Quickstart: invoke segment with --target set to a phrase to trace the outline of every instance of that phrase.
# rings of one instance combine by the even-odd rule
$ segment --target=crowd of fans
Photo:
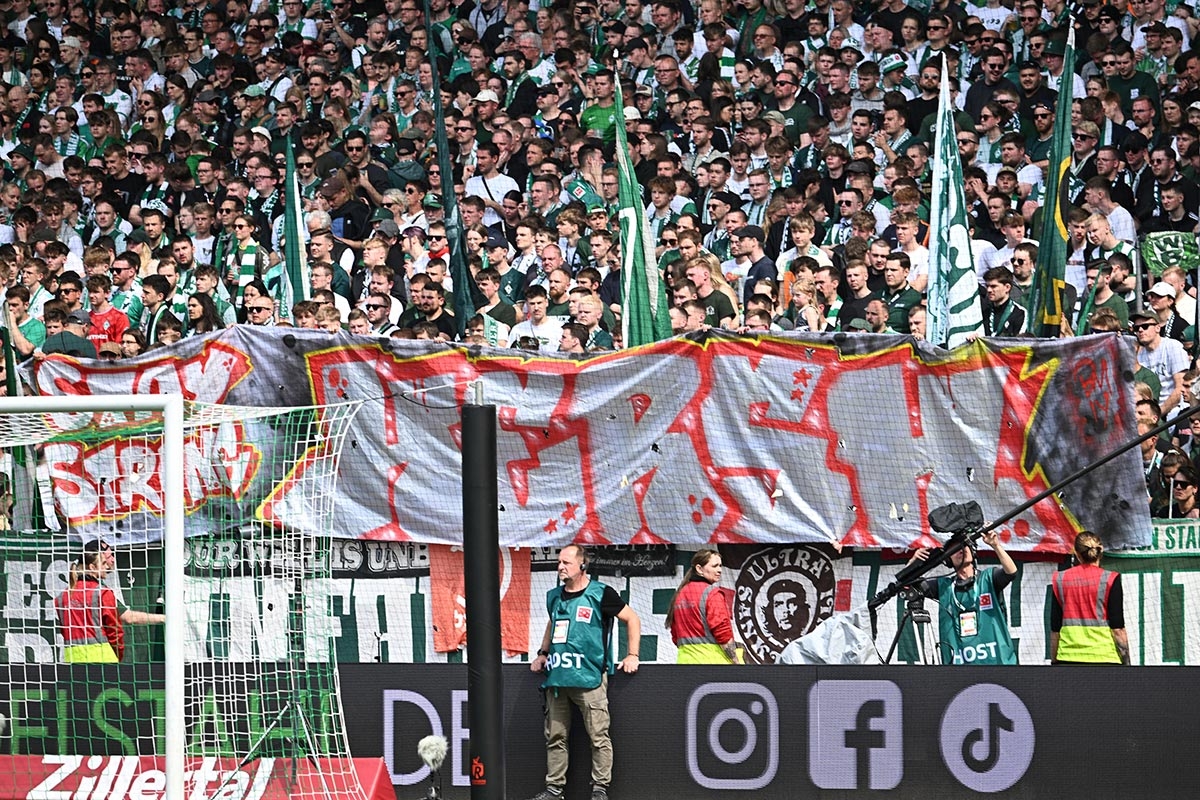
[[[1189,6],[1134,0],[1125,9],[1091,0],[989,0],[985,3],[824,0],[571,0],[541,7],[522,0],[408,0],[305,2],[298,0],[141,0],[137,3],[1,0],[0,92],[0,276],[7,284],[6,321],[22,358],[54,352],[118,359],[234,324],[314,327],[360,335],[455,339],[576,353],[620,347],[621,283],[616,125],[624,126],[676,333],[702,329],[896,332],[924,336],[933,133],[943,69],[948,71],[986,335],[1027,334],[1042,212],[1059,89],[1071,81],[1072,158],[1060,185],[1071,204],[1062,335],[1122,329],[1137,335],[1139,357],[1162,414],[1181,403],[1197,307],[1187,262],[1145,278],[1137,263],[1138,238],[1159,230],[1194,234],[1200,219],[1200,52],[1190,49],[1200,27]],[[281,303],[288,151],[298,174],[312,299]],[[462,223],[467,287],[455,286],[444,214],[442,164],[448,164]],[[469,292],[477,313],[462,326],[454,314],[454,291]],[[450,153],[437,154],[436,105],[442,105]],[[1077,53],[1074,72],[1063,70],[1072,25]]]

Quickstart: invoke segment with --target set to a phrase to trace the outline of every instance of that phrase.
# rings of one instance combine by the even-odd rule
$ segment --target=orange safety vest
[[[1098,663],[1121,663],[1107,620],[1107,600],[1118,574],[1104,570],[1095,565],[1079,565],[1068,570],[1056,573],[1052,582],[1053,593],[1064,611],[1057,656],[1060,661]]]
[[[121,660],[124,649],[124,634],[111,590],[98,583],[94,578],[84,577],[72,588],[59,595],[55,602],[68,661],[100,661]],[[110,652],[116,659],[109,657]]]

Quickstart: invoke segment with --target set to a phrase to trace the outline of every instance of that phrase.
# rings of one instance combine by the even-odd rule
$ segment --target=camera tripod
[[[910,587],[903,590],[902,594],[906,601],[905,612],[899,624],[898,629],[884,660],[884,664],[890,664],[908,624],[912,622],[920,664],[930,665],[939,663],[937,643],[933,633],[931,615],[925,607],[925,598],[918,589]]]

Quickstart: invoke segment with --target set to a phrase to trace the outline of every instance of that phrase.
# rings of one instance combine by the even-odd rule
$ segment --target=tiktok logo
[[[963,690],[952,700],[942,718],[940,740],[943,759],[953,776],[964,786],[975,791],[991,793],[1007,790],[1023,777],[1031,762],[1035,743],[1035,731],[1029,712],[1021,700],[1007,688],[991,684],[979,684]]]

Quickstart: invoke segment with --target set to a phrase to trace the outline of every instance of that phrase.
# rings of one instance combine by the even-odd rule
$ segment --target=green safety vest
[[[1018,661],[1009,630],[1002,595],[994,586],[993,570],[989,568],[979,572],[973,584],[966,590],[957,589],[954,576],[938,578],[938,588],[940,644],[943,664],[1017,665]],[[973,635],[964,635],[962,628],[965,614],[974,614],[975,631]]]
[[[566,598],[561,586],[547,592],[547,610],[551,621],[550,654],[547,658],[548,675],[544,685],[551,688],[575,688],[592,689],[598,687],[608,666],[606,645],[607,631],[602,618],[601,607],[605,586],[597,581],[590,581],[586,588],[575,598]]]

